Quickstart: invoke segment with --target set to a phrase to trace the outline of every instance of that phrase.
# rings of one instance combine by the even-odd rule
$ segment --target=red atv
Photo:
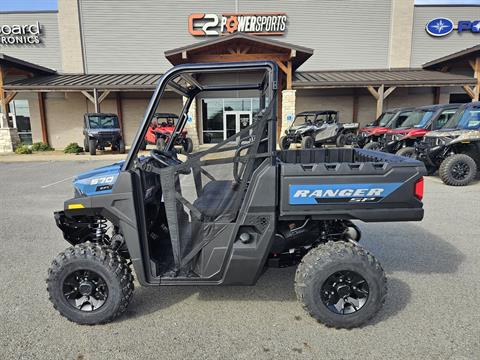
[[[399,128],[390,130],[379,140],[380,150],[391,153],[395,153],[402,156],[411,157],[415,157],[415,143],[423,138],[428,131],[441,129],[445,124],[455,113],[461,104],[445,104],[443,105],[436,105],[420,107],[414,110],[406,120],[401,124]]]
[[[391,129],[394,129],[400,126],[412,112],[413,108],[395,108],[383,112],[378,119],[359,130],[359,134],[358,145],[363,148],[377,150],[381,146],[378,142],[381,137]]]
[[[160,150],[164,149],[172,134],[175,129],[176,124],[178,120],[178,115],[171,113],[157,113],[147,131],[145,138],[146,143],[153,144]],[[193,142],[191,138],[187,137],[187,131],[184,129],[179,136],[175,137],[175,146],[182,146],[183,151],[190,154],[193,150]]]

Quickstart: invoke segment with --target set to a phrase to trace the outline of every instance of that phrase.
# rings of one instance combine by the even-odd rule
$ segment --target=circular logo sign
[[[436,18],[431,20],[427,23],[426,28],[427,33],[431,35],[432,36],[438,37],[445,36],[452,32],[454,27],[453,23],[450,19],[446,18]]]

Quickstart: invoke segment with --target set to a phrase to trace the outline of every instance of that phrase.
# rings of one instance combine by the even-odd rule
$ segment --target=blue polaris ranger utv
[[[55,258],[48,273],[47,285],[50,299],[60,314],[79,324],[95,324],[109,322],[124,312],[131,300],[134,287],[132,268],[142,286],[191,285],[254,285],[266,266],[298,265],[295,280],[295,290],[299,301],[312,316],[328,326],[350,328],[362,325],[377,313],[385,300],[387,291],[385,273],[376,258],[358,244],[361,234],[352,219],[368,222],[381,221],[417,221],[423,218],[422,202],[424,166],[422,162],[370,150],[346,148],[291,150],[278,150],[276,142],[278,77],[276,63],[264,62],[192,64],[175,66],[161,78],[125,161],[80,175],[74,180],[75,196],[65,202],[63,210],[55,213],[55,219],[70,247]],[[253,122],[228,138],[204,151],[177,157],[173,144],[186,125],[188,111],[195,98],[219,91],[254,94],[259,98],[260,110]],[[174,132],[163,149],[152,149],[149,156],[138,156],[145,134],[155,113],[164,111],[162,100],[172,90],[186,98]]]

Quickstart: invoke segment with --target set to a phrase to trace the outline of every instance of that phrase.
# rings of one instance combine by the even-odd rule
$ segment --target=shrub
[[[24,144],[20,144],[15,150],[15,153],[18,154],[32,154],[32,151],[28,145]]]
[[[64,153],[72,153],[77,154],[81,152],[83,152],[83,148],[78,145],[78,143],[74,142],[76,143],[71,143],[64,148]]]
[[[32,144],[31,149],[33,151],[41,151],[39,152],[46,151],[53,151],[54,149],[49,144],[41,142],[37,142]]]

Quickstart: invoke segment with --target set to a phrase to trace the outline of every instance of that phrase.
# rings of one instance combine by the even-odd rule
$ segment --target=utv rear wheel
[[[314,139],[310,136],[306,136],[302,138],[301,144],[301,148],[304,149],[310,149],[314,147]]]
[[[387,292],[386,279],[384,272],[378,261],[362,247],[346,242],[328,242],[313,249],[304,257],[297,269],[295,279],[295,289],[298,299],[310,315],[327,326],[338,328],[352,328],[360,326],[372,318],[381,308],[385,300]]]
[[[380,144],[378,142],[374,141],[367,143],[364,147],[364,149],[375,150],[379,151],[380,149]]]
[[[416,156],[415,148],[411,147],[404,147],[397,151],[396,154],[397,155],[409,158],[415,158]]]
[[[133,281],[133,276],[125,260],[110,248],[91,243],[83,243],[67,249],[55,258],[48,273],[47,288],[50,300],[57,311],[69,320],[77,323],[90,325],[110,322],[125,311],[132,297],[134,288]]]
[[[89,142],[88,138],[84,138],[84,150],[85,152],[89,152]]]
[[[96,149],[97,143],[96,139],[89,139],[89,143],[88,148],[89,146],[89,151],[90,155],[96,155]]]
[[[126,152],[125,143],[123,139],[120,139],[118,143],[118,150],[120,154],[124,154]]]
[[[186,154],[190,154],[193,150],[193,140],[190,138],[185,138],[183,144],[183,150],[184,150]]]
[[[452,186],[465,186],[472,182],[475,178],[477,173],[477,166],[473,158],[465,154],[457,154],[447,157],[441,164],[439,170],[439,174],[442,181],[446,184]]]
[[[280,144],[280,148],[281,150],[285,150],[289,149],[290,145],[290,143],[287,137],[288,136],[281,136],[279,140]]]
[[[158,150],[163,150],[165,148],[166,144],[165,139],[160,137],[156,141],[156,146]]]

